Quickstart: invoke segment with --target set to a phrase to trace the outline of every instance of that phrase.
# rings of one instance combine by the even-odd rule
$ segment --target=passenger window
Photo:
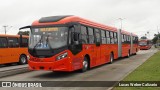
[[[124,35],[124,42],[126,42],[126,35]]]
[[[109,37],[109,31],[106,31],[106,37]]]
[[[135,37],[135,44],[138,44],[138,37]]]
[[[96,42],[100,42],[100,33],[99,29],[95,29],[96,41]]]
[[[130,39],[130,35],[128,39],[129,39],[129,43],[131,40]]]
[[[117,34],[118,33],[114,32],[114,38],[117,38]]]
[[[85,26],[81,26],[81,33],[82,43],[87,44],[88,42],[88,41],[87,28]]]
[[[130,43],[130,36],[128,34],[128,43]]]
[[[111,39],[110,38],[109,31],[106,31],[107,43],[108,44],[110,44],[111,40],[110,42]]]
[[[118,41],[117,38],[117,34],[118,33],[114,32],[114,40],[116,45]]]
[[[113,38],[113,32],[110,32],[110,37]]]
[[[89,44],[93,44],[94,42],[94,35],[93,28],[88,28],[88,34],[89,40]]]
[[[133,43],[135,43],[135,37],[133,35],[132,38]]]
[[[122,39],[122,44],[124,41],[124,35],[123,34],[121,35]]]
[[[93,32],[93,28],[88,28],[88,35],[94,35]]]
[[[22,43],[21,47],[28,47],[28,39],[26,38],[22,38]]]
[[[111,43],[111,39],[109,38],[107,38],[107,44],[110,44]]]
[[[8,45],[10,48],[19,47],[19,45],[18,38],[8,38]]]
[[[105,35],[105,31],[103,30],[101,30],[101,36],[103,37],[107,37]]]
[[[110,32],[110,34],[111,44],[114,44],[114,41],[113,32]]]
[[[7,38],[5,38],[1,37],[0,40],[0,48],[7,48],[8,47],[7,44]]]
[[[106,38],[105,31],[103,30],[101,30],[101,36],[102,44],[106,44]]]
[[[85,26],[81,26],[81,34],[87,35],[85,34],[87,34],[87,30]]]
[[[128,43],[128,35],[126,35],[126,40]]]

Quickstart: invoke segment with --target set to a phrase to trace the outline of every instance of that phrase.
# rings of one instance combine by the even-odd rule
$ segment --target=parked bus
[[[139,46],[140,50],[147,50],[151,48],[152,46],[152,40],[150,40],[146,38],[141,38],[139,41]]]
[[[138,50],[138,36],[132,33],[123,30],[119,30],[116,28],[104,25],[88,20],[75,16],[53,16],[49,17],[44,17],[38,20],[33,22],[31,26],[26,26],[19,29],[31,28],[29,43],[29,50],[30,55],[28,59],[29,69],[32,70],[41,70],[62,71],[69,71],[80,70],[85,71],[90,68],[101,65],[107,63],[112,63],[114,59],[115,60],[120,57],[130,56],[131,54],[135,54]]]
[[[28,44],[28,36],[16,35],[2,35],[1,33],[0,38],[0,64],[16,63],[17,61],[20,64],[26,64],[27,62],[28,48],[27,50]]]

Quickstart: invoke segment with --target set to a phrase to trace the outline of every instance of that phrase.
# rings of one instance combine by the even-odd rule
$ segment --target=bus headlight
[[[59,60],[64,58],[68,56],[68,53],[66,52],[56,57],[56,60]]]

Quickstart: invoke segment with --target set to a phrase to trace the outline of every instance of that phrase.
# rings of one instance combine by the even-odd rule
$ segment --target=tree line
[[[160,41],[160,32],[159,34],[155,34],[153,40],[152,38],[153,44],[159,43],[157,42]]]
[[[24,35],[30,36],[29,35],[29,31],[20,31],[16,34],[21,35],[19,34]]]

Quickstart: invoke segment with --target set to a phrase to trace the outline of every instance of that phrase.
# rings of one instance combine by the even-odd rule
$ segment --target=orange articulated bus
[[[75,16],[70,15],[72,16],[58,16],[44,17],[37,21],[33,22],[31,26],[26,26],[19,29],[21,29],[30,28],[31,30],[28,50],[30,54],[28,62],[30,71],[31,70],[41,70],[62,71],[71,71],[80,70],[85,71],[90,68],[101,65],[107,63],[111,63],[118,58],[128,56],[128,58],[131,54],[135,54],[138,50],[138,36],[136,35],[123,30],[119,30],[116,28],[108,26],[94,22]]]
[[[0,35],[0,64],[16,63],[17,61],[20,64],[26,64],[27,62],[28,48],[27,50],[28,44],[28,36],[16,35]]]

